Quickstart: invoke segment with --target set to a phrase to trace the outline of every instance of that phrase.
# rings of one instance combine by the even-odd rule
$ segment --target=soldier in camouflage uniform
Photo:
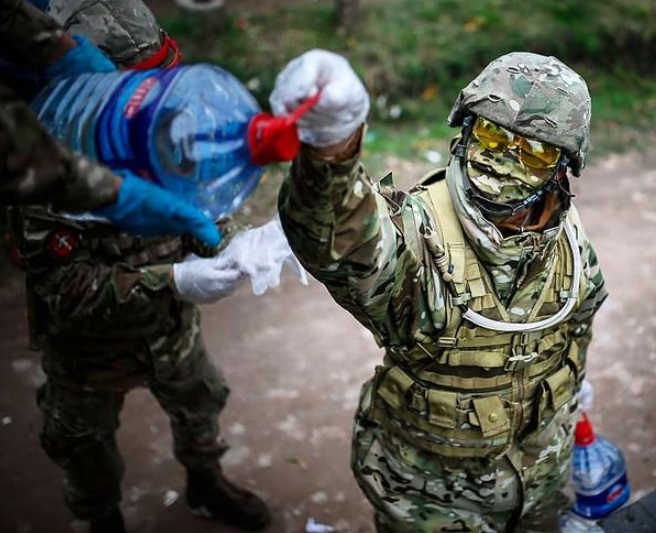
[[[316,49],[293,60],[279,75],[270,100],[275,113],[285,113],[309,95],[322,91],[319,103],[298,123],[303,146],[280,193],[281,221],[294,251],[306,269],[325,285],[335,300],[371,331],[378,345],[385,348],[384,361],[363,387],[355,419],[352,448],[352,469],[360,487],[375,508],[376,529],[381,533],[559,531],[559,513],[570,504],[567,487],[577,392],[582,381],[593,316],[607,295],[596,256],[570,200],[568,172],[578,176],[585,163],[589,141],[590,99],[585,81],[557,59],[529,53],[510,53],[492,62],[460,94],[448,120],[462,131],[452,144],[448,167],[430,173],[407,193],[393,187],[390,176],[374,184],[360,161],[360,147],[370,100],[362,83],[344,58]]]
[[[148,386],[171,420],[175,456],[186,469],[187,477],[186,499],[194,514],[221,519],[243,530],[259,530],[266,526],[270,516],[265,504],[258,496],[237,486],[224,476],[219,460],[228,447],[219,435],[218,417],[230,393],[222,373],[207,356],[201,335],[198,303],[213,301],[237,288],[245,278],[234,265],[222,263],[221,257],[181,262],[190,251],[189,242],[178,237],[132,238],[109,224],[84,217],[69,217],[46,207],[32,206],[13,211],[14,231],[26,274],[31,341],[42,353],[47,382],[38,390],[38,404],[45,418],[40,440],[46,453],[65,471],[65,501],[77,518],[89,521],[91,533],[120,533],[126,530],[119,507],[124,466],[115,438],[125,394],[135,386]],[[151,25],[136,31],[118,17],[131,11],[117,11],[110,27],[122,27],[129,43],[154,42],[162,36],[159,27]],[[205,261],[208,279],[198,281],[198,265]],[[224,243],[231,240],[231,227],[223,227]],[[83,29],[91,39],[97,22]],[[163,68],[176,55],[163,55]],[[139,0],[125,3],[144,10]],[[94,20],[93,12],[87,19],[76,11],[79,20]],[[205,291],[197,290],[205,280]]]

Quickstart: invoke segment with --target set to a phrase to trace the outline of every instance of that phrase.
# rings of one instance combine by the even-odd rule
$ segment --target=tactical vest
[[[10,228],[22,267],[26,272],[26,295],[31,348],[38,349],[42,347],[43,335],[53,335],[53,317],[39,295],[46,291],[42,282],[53,269],[67,266],[75,262],[83,261],[110,266],[119,263],[138,272],[139,267],[148,265],[167,264],[182,260],[189,250],[183,239],[176,237],[141,238],[128,236],[109,224],[93,220],[74,219],[56,214],[45,206],[11,207],[9,213]],[[156,320],[155,314],[160,311],[152,307],[152,317],[136,317],[132,316],[116,317],[116,321],[125,321],[117,327],[121,335],[115,334],[117,342],[132,338],[137,339],[162,329],[161,320]],[[190,305],[175,301],[171,293],[171,304],[165,303],[178,321],[190,322],[192,314]],[[84,333],[93,345],[95,336],[103,335],[103,324],[84,324]],[[71,324],[73,329],[82,325]]]
[[[183,243],[180,237],[167,237],[149,238],[133,237],[120,232],[110,224],[91,219],[73,218],[58,215],[45,206],[10,207],[10,229],[15,240],[21,262],[28,273],[36,273],[42,270],[62,265],[74,260],[88,259],[109,264],[120,261],[136,268],[148,264],[162,264],[180,260],[184,256]]]
[[[559,409],[573,401],[582,369],[576,337],[577,331],[568,319],[539,331],[509,332],[487,329],[476,325],[462,318],[462,304],[488,318],[510,322],[508,313],[497,297],[489,275],[464,236],[447,190],[445,179],[426,186],[420,196],[431,211],[434,227],[439,233],[449,266],[449,282],[454,291],[446,290],[447,318],[446,327],[431,344],[418,343],[409,347],[387,347],[385,366],[379,367],[373,381],[372,399],[369,416],[391,434],[419,449],[448,458],[496,458],[548,423]],[[562,234],[555,245],[557,255],[542,291],[538,294],[528,321],[538,321],[552,315],[563,306],[562,300],[571,290],[576,291],[576,308],[581,300],[584,283],[571,287],[574,276],[572,251],[566,237]],[[427,263],[431,264],[434,259],[426,246]]]

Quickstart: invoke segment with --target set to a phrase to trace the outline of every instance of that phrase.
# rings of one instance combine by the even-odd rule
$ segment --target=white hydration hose
[[[564,228],[573,258],[573,277],[566,303],[560,310],[551,317],[534,322],[528,323],[519,323],[505,322],[488,319],[469,308],[462,314],[463,318],[482,328],[506,332],[514,332],[537,331],[550,327],[560,322],[565,319],[572,309],[576,302],[579,289],[581,265],[581,260],[575,233],[568,218],[565,218]]]

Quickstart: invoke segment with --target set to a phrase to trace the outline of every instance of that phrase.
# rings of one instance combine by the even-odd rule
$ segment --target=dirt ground
[[[309,520],[334,527],[338,532],[372,533],[371,510],[354,483],[349,470],[350,427],[360,383],[369,376],[381,356],[371,337],[314,282],[304,287],[286,274],[281,286],[258,298],[246,287],[219,303],[202,308],[208,350],[222,366],[232,388],[232,396],[220,422],[231,445],[223,463],[233,478],[257,490],[271,505],[274,518],[268,533],[297,533],[305,531]],[[591,417],[599,431],[621,445],[626,455],[634,500],[656,487],[654,408],[656,401],[656,292],[654,288],[656,205],[656,154],[615,157],[588,169],[576,185],[578,205],[603,266],[611,296],[597,318],[595,339],[589,353],[589,374],[597,393]],[[82,524],[73,522],[61,501],[59,470],[49,462],[38,446],[40,419],[34,400],[34,389],[42,379],[37,355],[28,351],[21,276],[5,274],[0,290],[0,532],[31,533],[84,531]],[[172,456],[168,421],[146,391],[137,390],[128,396],[118,439],[127,465],[123,506],[129,531],[147,533],[196,533],[233,531],[227,527],[190,516],[182,500],[183,472]]]

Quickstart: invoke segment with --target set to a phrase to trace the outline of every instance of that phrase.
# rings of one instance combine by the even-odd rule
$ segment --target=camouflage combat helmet
[[[465,117],[470,114],[481,116],[525,137],[532,138],[559,147],[568,158],[573,173],[578,176],[585,163],[589,148],[590,134],[591,101],[586,82],[576,73],[556,58],[523,52],[516,52],[504,55],[491,62],[474,80],[461,91],[448,117],[448,124],[453,127],[461,126]]]
[[[83,35],[98,46],[120,68],[149,68],[173,66],[180,61],[180,54],[176,45],[162,30],[152,13],[142,0],[50,0],[47,13],[54,18],[70,33]]]

